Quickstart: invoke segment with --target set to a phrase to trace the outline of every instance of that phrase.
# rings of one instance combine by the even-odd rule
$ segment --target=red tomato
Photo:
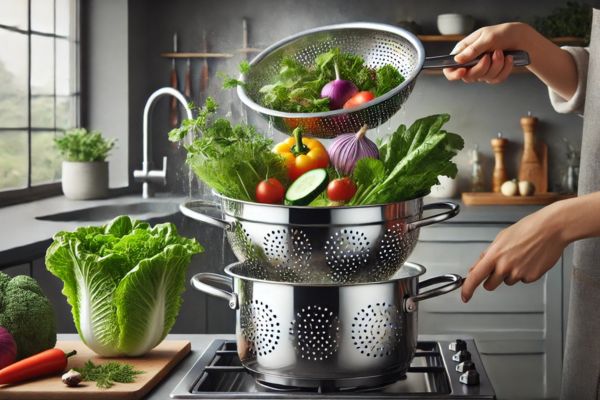
[[[344,103],[343,108],[348,109],[357,107],[374,99],[375,95],[369,91],[361,91],[357,93]]]
[[[275,178],[270,178],[260,182],[256,188],[256,198],[258,202],[262,203],[275,204],[279,204],[283,203],[285,193],[285,189],[283,185]]]
[[[344,202],[348,201],[353,197],[357,190],[355,183],[348,177],[343,178],[335,179],[331,181],[328,185],[327,190],[327,197],[333,201]]]

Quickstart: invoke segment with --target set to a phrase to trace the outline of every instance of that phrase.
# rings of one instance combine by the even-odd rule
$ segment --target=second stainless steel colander
[[[281,282],[331,283],[368,282],[388,279],[401,267],[415,247],[419,234],[419,228],[449,219],[458,214],[459,206],[448,202],[423,205],[423,199],[419,198],[401,202],[379,205],[344,207],[306,207],[275,205],[247,202],[220,196],[221,205],[199,201],[191,201],[181,205],[180,209],[184,215],[225,229],[231,247],[238,260],[243,261],[252,269],[255,277]],[[445,210],[439,214],[423,218],[423,211],[438,209]]]
[[[344,133],[355,132],[366,123],[370,129],[379,126],[397,112],[409,96],[415,84],[415,80],[422,69],[474,65],[478,59],[466,64],[457,64],[451,55],[426,58],[423,45],[415,35],[401,28],[389,25],[374,23],[346,23],[315,28],[293,35],[270,46],[255,57],[250,63],[250,71],[239,78],[246,84],[238,87],[238,95],[244,104],[270,122],[279,131],[290,134],[297,126],[302,125],[308,135],[320,138],[331,138]],[[338,48],[342,51],[362,56],[367,66],[375,69],[388,64],[396,68],[405,78],[404,82],[395,88],[371,101],[350,110],[344,109],[314,113],[291,113],[269,109],[260,105],[260,89],[267,84],[271,84],[281,67],[281,62],[284,57],[291,57],[307,67],[313,67],[315,57],[334,48]],[[528,54],[523,51],[504,52],[513,56],[513,65],[520,66],[529,64]]]

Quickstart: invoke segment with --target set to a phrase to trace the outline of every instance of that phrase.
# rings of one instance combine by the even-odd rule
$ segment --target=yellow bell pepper
[[[285,160],[287,167],[290,180],[293,181],[306,172],[313,169],[322,168],[327,168],[329,164],[329,156],[324,146],[316,139],[302,137],[302,127],[298,127],[293,130],[293,135],[282,142],[278,143],[273,149],[274,152],[282,156]]]

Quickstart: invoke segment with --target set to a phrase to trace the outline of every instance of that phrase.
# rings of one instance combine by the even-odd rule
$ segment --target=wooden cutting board
[[[83,382],[77,387],[70,388],[63,383],[59,375],[39,379],[12,386],[0,386],[0,400],[38,400],[42,399],[55,400],[67,400],[134,399],[140,399],[144,396],[166,376],[169,371],[191,351],[191,345],[189,341],[164,341],[143,357],[135,358],[103,358],[97,355],[89,349],[80,341],[58,341],[56,347],[66,352],[76,350],[77,354],[69,358],[68,369],[83,366],[86,361],[90,359],[97,364],[112,361],[117,361],[132,364],[138,370],[145,372],[137,376],[135,382],[126,384],[117,383],[109,389],[103,389],[97,388],[95,382]]]
[[[575,197],[576,195],[552,193],[542,193],[529,196],[505,196],[500,193],[486,192],[464,192],[462,195],[462,200],[465,205],[546,205],[559,200]]]

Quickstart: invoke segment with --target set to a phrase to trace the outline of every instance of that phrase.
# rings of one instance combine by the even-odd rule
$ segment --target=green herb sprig
[[[112,361],[107,363],[95,365],[91,360],[88,360],[83,368],[75,368],[76,371],[80,373],[83,381],[95,381],[97,387],[107,389],[113,386],[115,382],[122,383],[130,383],[134,382],[137,375],[144,373],[144,371],[136,370],[133,365]]]
[[[66,161],[79,162],[86,162],[105,161],[108,155],[115,145],[117,139],[105,139],[99,131],[89,131],[83,127],[69,130],[64,134],[55,138],[54,141],[55,145]]]

